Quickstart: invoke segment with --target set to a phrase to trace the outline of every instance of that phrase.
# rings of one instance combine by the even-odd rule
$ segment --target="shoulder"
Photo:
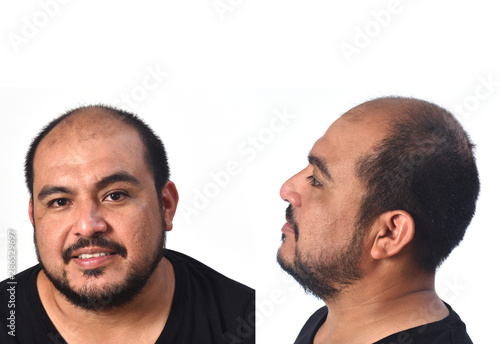
[[[387,344],[402,340],[414,343],[415,344],[423,343],[446,344],[472,344],[472,341],[467,333],[466,326],[455,311],[451,307],[451,306],[445,303],[445,304],[449,311],[449,315],[441,320],[406,330],[393,334],[375,343],[376,344]]]
[[[0,282],[0,295],[4,296],[5,295],[9,295],[13,294],[13,290],[25,289],[29,287],[31,283],[35,280],[38,273],[41,269],[39,265],[36,265],[23,271],[15,275]]]
[[[0,323],[1,327],[0,334],[0,342],[5,343],[16,342],[37,343],[47,338],[48,328],[45,321],[43,307],[38,298],[36,287],[36,279],[37,275],[40,270],[40,266],[36,265],[10,278],[0,282]]]
[[[255,339],[255,291],[251,288],[229,278],[193,258],[181,253],[170,250],[165,250],[164,256],[170,261],[174,269],[175,277],[175,290],[173,303],[167,326],[171,334],[184,327],[187,323],[196,324],[197,330],[193,336],[204,336],[204,342],[211,342],[209,338],[213,338],[214,342],[218,342],[222,337],[225,342],[244,343],[253,343]],[[177,338],[174,342],[200,342],[201,338]]]
[[[179,277],[195,283],[200,283],[203,285],[219,288],[223,288],[224,292],[231,292],[239,295],[240,296],[254,297],[255,293],[253,289],[245,285],[227,277],[197,260],[182,253],[171,250],[165,250],[164,256],[173,264],[177,279],[177,274],[182,274]]]
[[[314,338],[317,332],[321,325],[325,322],[328,312],[328,307],[324,306],[319,309],[314,313],[311,316],[306,322],[302,328],[294,344],[308,344],[313,343]]]

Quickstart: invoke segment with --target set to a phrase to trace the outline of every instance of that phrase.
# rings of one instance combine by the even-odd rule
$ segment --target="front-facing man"
[[[308,166],[286,182],[281,189],[281,197],[290,204],[286,212],[287,221],[283,228],[283,242],[278,253],[278,261],[284,270],[291,274],[304,288],[323,300],[327,304],[311,316],[298,335],[296,343],[385,343],[471,343],[464,324],[450,306],[442,302],[434,288],[435,270],[461,241],[474,213],[479,189],[479,180],[471,143],[460,125],[449,112],[431,103],[414,99],[393,97],[375,99],[352,109],[335,121],[310,150]]]
[[[30,192],[29,215],[35,231],[34,236],[39,264],[0,284],[2,328],[0,332],[0,343],[199,343],[254,342],[254,332],[249,324],[241,325],[251,317],[254,306],[254,290],[227,278],[197,261],[178,252],[164,249],[165,233],[170,230],[178,201],[176,186],[169,179],[169,169],[163,144],[147,125],[131,114],[103,106],[93,106],[76,109],[51,122],[33,141],[26,159],[26,180]],[[15,331],[9,333],[8,318],[11,310],[7,309],[7,282],[16,284]]]

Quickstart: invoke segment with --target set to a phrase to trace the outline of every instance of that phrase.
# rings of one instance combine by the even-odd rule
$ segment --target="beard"
[[[46,268],[40,256],[36,238],[36,226],[34,229],[35,234],[34,239],[37,257],[42,269],[47,277],[54,286],[69,302],[78,307],[91,311],[108,311],[114,309],[120,308],[130,303],[138,296],[163,257],[164,248],[166,240],[166,226],[165,221],[162,217],[162,232],[161,239],[154,249],[152,255],[140,261],[131,262],[124,280],[122,283],[110,284],[99,288],[92,285],[91,279],[103,275],[105,271],[105,267],[82,271],[83,276],[87,277],[89,283],[77,289],[72,287],[68,278],[66,269],[62,273],[57,273]],[[127,254],[126,248],[118,243],[109,240],[102,236],[87,238],[81,238],[72,246],[64,250],[63,255],[63,259],[65,266],[69,263],[72,253],[78,249],[92,246],[93,247],[109,248],[114,250],[121,258],[126,258]]]
[[[357,280],[361,279],[361,272],[358,265],[362,250],[362,246],[364,235],[364,231],[358,222],[354,231],[350,242],[346,247],[336,254],[326,253],[320,254],[317,258],[307,257],[300,251],[296,244],[294,256],[292,262],[287,262],[281,255],[278,249],[277,260],[282,269],[293,277],[304,289],[306,293],[309,293],[324,301],[333,301],[343,289]],[[298,242],[300,230],[294,217],[291,205],[289,205],[286,211],[286,218],[294,230],[295,236],[295,241]],[[284,242],[285,238],[283,233],[282,239]]]

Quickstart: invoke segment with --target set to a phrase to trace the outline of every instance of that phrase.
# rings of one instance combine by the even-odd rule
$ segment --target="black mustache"
[[[125,247],[113,241],[108,240],[103,237],[98,237],[94,238],[80,238],[76,243],[64,250],[62,255],[64,263],[68,264],[76,250],[88,247],[98,247],[112,250],[117,254],[124,258],[128,257],[127,256],[127,251]]]
[[[285,217],[288,223],[289,222],[291,225],[295,225],[295,222],[293,212],[291,205],[289,205],[286,209],[285,213]]]
[[[296,223],[291,204],[290,203],[285,212],[285,217],[287,221],[291,226],[293,230],[295,235],[295,239],[298,240],[299,233],[298,232],[298,226]]]

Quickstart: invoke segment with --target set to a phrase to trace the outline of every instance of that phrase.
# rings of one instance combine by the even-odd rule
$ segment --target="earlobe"
[[[414,222],[412,217],[408,212],[400,210],[395,210],[382,214],[376,223],[376,233],[371,251],[372,258],[377,259],[382,259],[394,256],[400,252],[413,239],[415,228]]]
[[[179,196],[175,184],[171,181],[167,181],[162,189],[162,194],[161,199],[162,197],[163,215],[165,220],[166,226],[166,230],[169,231],[173,229],[173,223],[172,223],[176,210],[179,199]]]
[[[34,227],[34,223],[33,206],[33,200],[34,199],[30,198],[29,203],[29,209],[28,209],[30,221]]]

